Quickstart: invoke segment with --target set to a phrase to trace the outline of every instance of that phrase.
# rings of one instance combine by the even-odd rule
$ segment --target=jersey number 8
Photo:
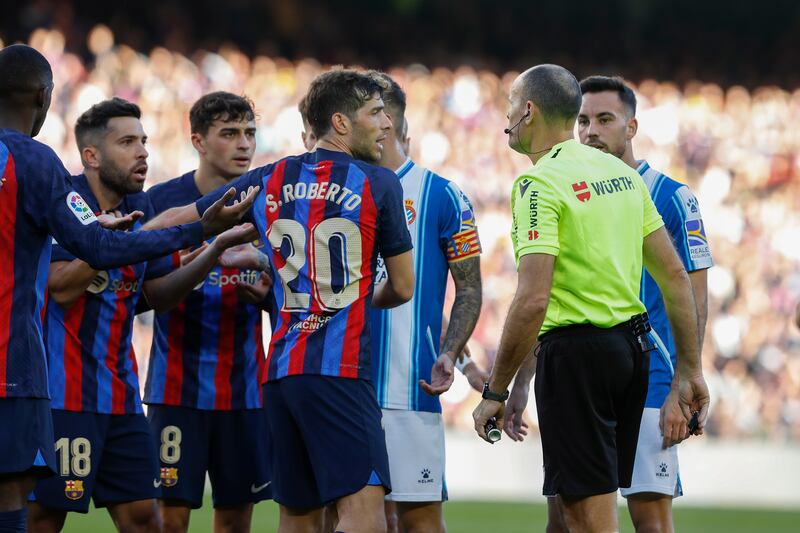
[[[275,255],[283,258],[285,264],[278,269],[284,293],[283,311],[290,312],[309,311],[312,307],[312,297],[315,304],[324,311],[334,311],[350,305],[358,299],[362,262],[362,241],[359,227],[351,220],[336,217],[324,220],[310,229],[310,242],[306,253],[307,236],[305,227],[294,219],[278,219],[269,227],[268,238]],[[310,281],[309,292],[293,291],[288,285],[298,278],[306,262],[310,263],[307,276]]]

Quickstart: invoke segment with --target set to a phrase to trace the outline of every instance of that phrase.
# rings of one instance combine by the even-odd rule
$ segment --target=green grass
[[[740,533],[761,532],[768,533],[795,532],[800,530],[800,511],[759,510],[736,508],[692,508],[678,507],[674,511],[676,530],[681,533]],[[462,501],[445,504],[445,512],[450,533],[495,533],[536,532],[543,531],[546,520],[546,508],[544,504],[535,503],[495,503]],[[113,526],[106,512],[92,508],[89,515],[69,514],[64,531],[68,533],[114,531]],[[271,532],[277,529],[277,506],[270,501],[256,505],[253,521],[253,532]],[[212,532],[210,501],[206,500],[204,507],[192,513],[190,531],[199,533]],[[626,510],[620,508],[621,532],[633,532]]]

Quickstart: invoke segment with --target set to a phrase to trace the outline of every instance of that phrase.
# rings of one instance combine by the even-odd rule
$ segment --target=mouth
[[[608,150],[607,146],[603,143],[599,142],[588,142],[587,145],[600,150],[602,151],[606,151]]]
[[[383,148],[383,142],[386,140],[386,136],[382,136],[378,138],[377,138],[375,142],[382,151]]]
[[[239,166],[249,166],[252,160],[248,157],[236,157],[232,159],[234,163]]]
[[[138,181],[143,182],[146,180],[146,175],[148,168],[147,164],[141,164],[134,167],[131,173],[134,178]]]

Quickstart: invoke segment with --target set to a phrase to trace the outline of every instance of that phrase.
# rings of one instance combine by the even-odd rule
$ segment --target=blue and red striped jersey
[[[261,308],[239,300],[236,289],[237,282],[256,284],[260,277],[259,271],[225,268],[216,266],[179,306],[168,312],[155,314],[154,335],[145,390],[145,403],[175,405],[199,409],[218,410],[249,409],[261,407],[259,376],[265,359],[262,341]],[[156,213],[175,207],[193,203],[202,196],[195,183],[193,171],[153,187],[147,191]],[[175,253],[174,262],[179,265],[179,258]]]
[[[292,375],[313,374],[371,380],[369,314],[378,253],[386,259],[412,249],[404,211],[402,190],[397,176],[389,170],[359,161],[342,152],[318,149],[312,153],[289,157],[246,173],[231,184],[240,192],[257,185],[262,188],[248,216],[269,243],[268,252],[275,282],[272,291],[272,336],[262,383]],[[227,186],[197,201],[197,209],[201,213],[225,192]]]
[[[168,256],[143,263],[100,271],[90,285],[71,307],[65,308],[49,297],[45,306],[44,331],[48,360],[48,373],[53,408],[74,411],[114,414],[141,413],[142,407],[139,390],[138,371],[131,340],[135,311],[144,280],[164,276],[173,270],[172,259]],[[145,192],[126,196],[116,209],[125,214],[135,210],[143,211],[147,219],[154,214]],[[73,177],[73,186],[93,212],[99,213],[99,206],[84,175]],[[77,258],[55,242],[52,249],[51,262],[71,261]]]
[[[42,332],[41,314],[49,269],[52,234],[62,246],[98,269],[112,268],[153,258],[203,241],[201,223],[149,232],[117,232],[103,229],[72,185],[70,176],[57,156],[50,148],[15,130],[0,129],[0,391],[0,397],[20,397],[49,398],[47,370]]]

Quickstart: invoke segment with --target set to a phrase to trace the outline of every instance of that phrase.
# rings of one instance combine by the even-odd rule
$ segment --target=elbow
[[[549,299],[548,297],[543,297],[533,296],[523,299],[521,302],[521,309],[525,316],[531,317],[540,316],[544,316],[547,310]]]
[[[70,309],[76,302],[79,297],[72,294],[68,291],[57,288],[48,288],[49,298],[65,310]]]
[[[414,294],[414,281],[413,278],[410,282],[404,283],[394,287],[396,293],[399,299],[404,303],[409,301],[413,298]]]

